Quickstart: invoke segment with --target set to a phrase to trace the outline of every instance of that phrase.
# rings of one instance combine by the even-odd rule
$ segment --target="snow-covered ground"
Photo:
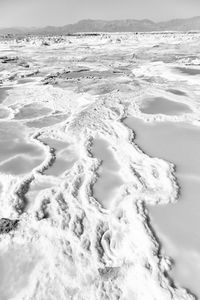
[[[7,300],[146,300],[195,299],[195,294],[200,296],[198,285],[200,272],[192,266],[189,275],[194,271],[194,284],[185,276],[174,274],[173,259],[187,268],[184,258],[190,261],[195,254],[196,264],[200,264],[198,248],[194,242],[190,257],[184,250],[169,251],[178,245],[170,240],[173,230],[163,229],[159,211],[154,214],[152,207],[166,208],[176,206],[176,213],[173,217],[177,224],[180,217],[176,202],[181,202],[181,191],[186,187],[176,174],[186,160],[188,164],[182,175],[199,180],[198,159],[190,159],[189,154],[198,157],[198,151],[181,154],[187,140],[183,138],[179,148],[179,134],[185,136],[184,128],[190,128],[192,141],[196,139],[197,146],[200,115],[200,33],[150,33],[144,34],[101,34],[96,36],[82,35],[62,37],[27,37],[0,41],[0,279],[0,300]],[[186,226],[173,228],[178,237],[183,230],[184,245],[190,244],[199,219],[197,214],[194,228],[185,233]],[[174,139],[162,139],[162,125],[172,134],[171,126],[181,126]],[[143,131],[156,124],[158,135],[144,134],[145,150],[140,142],[137,146],[137,135],[142,138]],[[187,213],[193,205],[190,199],[185,199]],[[184,216],[188,229],[191,221],[186,212]],[[174,160],[164,154],[169,152],[174,154]],[[155,149],[160,149],[156,158]],[[156,147],[147,147],[153,143]]]

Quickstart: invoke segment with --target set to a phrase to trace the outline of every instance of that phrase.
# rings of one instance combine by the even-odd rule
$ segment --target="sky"
[[[176,18],[186,18],[200,15],[200,0],[0,0],[0,27],[17,27],[21,26],[26,27],[42,27],[48,25],[64,25],[76,22],[82,19],[101,19],[105,20],[124,19],[150,19],[153,21],[164,21]]]

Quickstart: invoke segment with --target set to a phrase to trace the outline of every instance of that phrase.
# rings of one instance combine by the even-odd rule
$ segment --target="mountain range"
[[[87,20],[82,20],[76,23],[63,26],[48,26],[41,28],[32,27],[32,28],[19,27],[5,28],[0,28],[0,35],[9,34],[34,34],[38,35],[49,34],[66,34],[82,32],[86,32],[90,33],[95,32],[140,32],[163,31],[200,31],[200,16],[197,17],[190,18],[184,19],[174,19],[169,21],[163,22],[154,22],[150,20],[146,19],[140,20],[129,19],[125,20],[114,20],[110,21],[100,20],[93,20],[89,19]]]

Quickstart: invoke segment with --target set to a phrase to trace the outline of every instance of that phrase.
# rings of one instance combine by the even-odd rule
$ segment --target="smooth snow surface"
[[[200,33],[172,33],[111,34],[38,37],[0,37],[0,251],[0,299],[5,300],[195,300],[193,293],[199,295],[198,280],[200,274],[198,269],[200,252],[199,243],[199,166],[200,74]],[[143,104],[153,98],[156,102],[149,102],[145,110]],[[181,197],[176,205],[180,184]]]

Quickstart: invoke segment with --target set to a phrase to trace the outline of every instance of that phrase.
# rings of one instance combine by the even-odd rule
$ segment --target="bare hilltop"
[[[93,19],[82,20],[76,23],[63,26],[48,26],[41,28],[32,27],[30,28],[13,27],[11,28],[0,28],[0,34],[38,34],[36,35],[45,34],[65,34],[81,32],[141,32],[164,31],[200,31],[200,16],[191,18],[185,19],[174,19],[169,21],[163,22],[154,22],[150,20],[146,19],[140,20],[129,19],[125,20],[114,20],[110,21],[102,20],[91,20]]]

